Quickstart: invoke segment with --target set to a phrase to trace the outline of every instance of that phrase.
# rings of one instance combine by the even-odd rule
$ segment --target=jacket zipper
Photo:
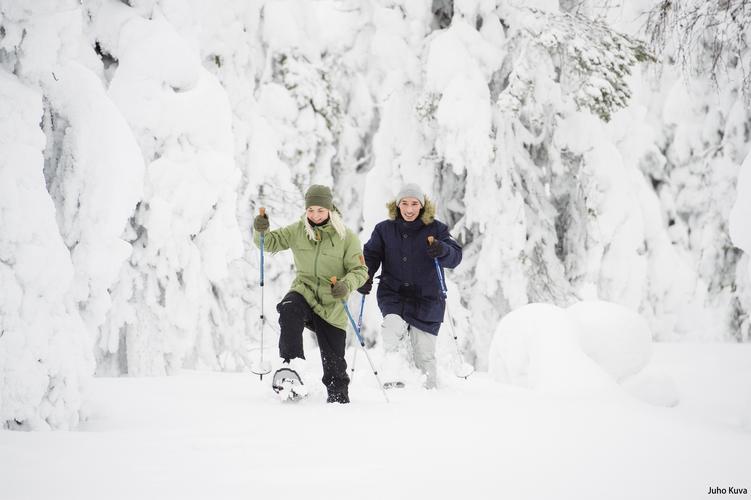
[[[318,279],[317,267],[320,251],[322,239],[320,235],[320,231],[316,231],[316,253],[314,261],[314,275],[316,278],[316,282],[317,284],[315,294],[318,304],[322,303],[319,293],[320,287],[320,282]]]

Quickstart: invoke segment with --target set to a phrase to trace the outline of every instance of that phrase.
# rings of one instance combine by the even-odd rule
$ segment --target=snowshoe
[[[308,392],[307,388],[304,384],[299,374],[291,368],[283,366],[274,373],[272,380],[272,388],[279,396],[280,400],[285,401],[296,401],[302,399],[307,396]]]

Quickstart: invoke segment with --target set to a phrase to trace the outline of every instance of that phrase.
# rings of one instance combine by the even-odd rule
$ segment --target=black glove
[[[257,215],[254,220],[253,225],[254,230],[259,233],[263,234],[268,230],[270,226],[268,216],[264,215]]]
[[[434,239],[432,244],[427,246],[427,254],[432,258],[439,258],[443,257],[448,254],[448,249],[446,244],[436,239]]]
[[[331,290],[332,296],[336,299],[345,299],[349,293],[349,289],[347,285],[344,281],[338,281],[332,285]]]
[[[364,295],[368,295],[371,292],[373,284],[373,277],[369,276],[366,282],[357,290],[360,294]]]

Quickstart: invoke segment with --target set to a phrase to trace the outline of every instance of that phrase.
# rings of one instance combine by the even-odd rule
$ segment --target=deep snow
[[[315,499],[456,498],[479,499],[688,499],[705,497],[710,486],[751,488],[751,432],[740,425],[751,391],[751,346],[726,344],[656,344],[651,366],[672,376],[681,394],[681,404],[669,409],[648,405],[621,393],[588,398],[555,396],[495,383],[482,372],[466,381],[445,376],[440,391],[409,389],[389,391],[392,402],[387,405],[361,355],[351,390],[352,405],[327,405],[319,383],[307,401],[282,405],[269,389],[270,379],[250,375],[187,371],[174,377],[93,379],[89,392],[89,420],[76,432],[0,432],[0,495],[4,500],[69,499]],[[311,351],[307,359],[318,361]]]

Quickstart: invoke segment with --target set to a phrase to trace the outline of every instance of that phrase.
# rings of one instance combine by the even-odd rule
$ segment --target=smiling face
[[[414,221],[419,215],[422,206],[417,198],[411,197],[407,197],[401,199],[398,206],[402,217],[405,221],[410,222]]]
[[[306,214],[308,219],[314,223],[319,224],[326,220],[329,216],[329,210],[323,207],[317,206],[311,206],[306,209]]]

